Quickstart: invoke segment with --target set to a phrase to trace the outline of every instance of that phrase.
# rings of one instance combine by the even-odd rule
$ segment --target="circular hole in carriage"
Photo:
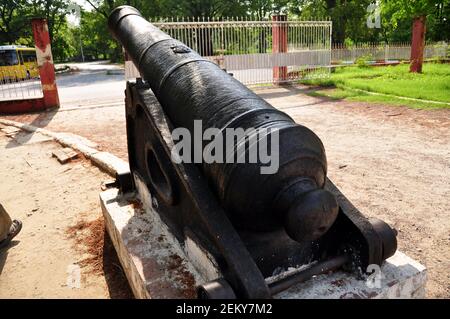
[[[146,154],[146,160],[147,170],[149,177],[151,185],[154,190],[165,203],[171,205],[173,204],[173,192],[172,187],[167,174],[165,174],[160,162],[153,148],[148,148]]]

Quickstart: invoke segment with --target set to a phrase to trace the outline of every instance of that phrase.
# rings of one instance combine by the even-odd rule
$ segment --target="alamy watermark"
[[[176,142],[171,151],[171,160],[176,163],[227,163],[261,163],[260,174],[273,174],[277,172],[279,168],[279,130],[267,128],[250,128],[246,129],[240,128],[226,128],[224,131],[217,128],[208,128],[203,132],[201,120],[195,120],[193,134],[186,128],[177,128],[172,131],[172,139]]]
[[[379,2],[380,1],[377,1],[372,3],[367,6],[366,10],[369,14],[367,17],[366,23],[367,27],[372,29],[375,28],[381,28],[381,8]]]
[[[366,271],[369,275],[366,280],[366,286],[371,289],[381,289],[382,285],[382,281],[384,278],[384,276],[379,265],[375,264],[371,264],[367,267]]]
[[[67,267],[66,273],[67,271],[67,276],[66,283],[67,287],[72,288],[81,288],[81,270],[79,265],[71,264]]]

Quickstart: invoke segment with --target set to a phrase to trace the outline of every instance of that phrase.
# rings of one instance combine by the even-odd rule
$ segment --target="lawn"
[[[396,66],[380,67],[344,67],[338,68],[331,74],[330,78],[322,79],[314,79],[302,81],[302,83],[315,86],[328,87],[335,87],[332,90],[316,91],[312,95],[324,95],[332,98],[385,103],[407,105],[412,107],[427,108],[450,108],[449,104],[437,104],[424,101],[415,101],[396,98],[394,96],[450,103],[450,64],[443,64],[428,63],[423,66],[423,74],[409,73],[409,65],[405,64]],[[367,92],[386,94],[390,96],[380,95],[373,95]]]

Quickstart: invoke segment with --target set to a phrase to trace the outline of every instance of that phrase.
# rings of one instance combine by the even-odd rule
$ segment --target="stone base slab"
[[[208,281],[209,274],[202,274],[187,257],[185,250],[169,231],[156,212],[144,209],[140,201],[132,194],[119,197],[117,189],[113,188],[100,193],[100,199],[107,230],[111,238],[127,277],[131,288],[136,298],[196,298],[195,287],[199,284]],[[361,298],[425,298],[426,270],[424,266],[398,251],[395,255],[385,261],[381,268],[374,268],[375,273],[363,279],[359,279],[354,275],[340,271],[325,275],[316,276],[306,282],[297,285],[274,296],[274,298],[293,299],[329,298],[334,299]]]

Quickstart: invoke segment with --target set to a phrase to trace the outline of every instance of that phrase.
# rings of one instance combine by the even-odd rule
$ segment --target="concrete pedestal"
[[[198,271],[187,257],[186,247],[182,247],[172,235],[156,213],[150,208],[144,209],[140,201],[131,194],[124,196],[118,196],[118,189],[110,189],[99,194],[107,230],[112,240],[131,287],[136,298],[195,298],[195,288],[198,284],[208,281],[216,269]],[[382,265],[381,269],[375,269],[375,273],[368,278],[358,280],[354,275],[338,271],[332,274],[317,276],[304,283],[299,284],[274,296],[281,299],[326,298],[425,298],[426,268],[402,253],[398,252]]]

